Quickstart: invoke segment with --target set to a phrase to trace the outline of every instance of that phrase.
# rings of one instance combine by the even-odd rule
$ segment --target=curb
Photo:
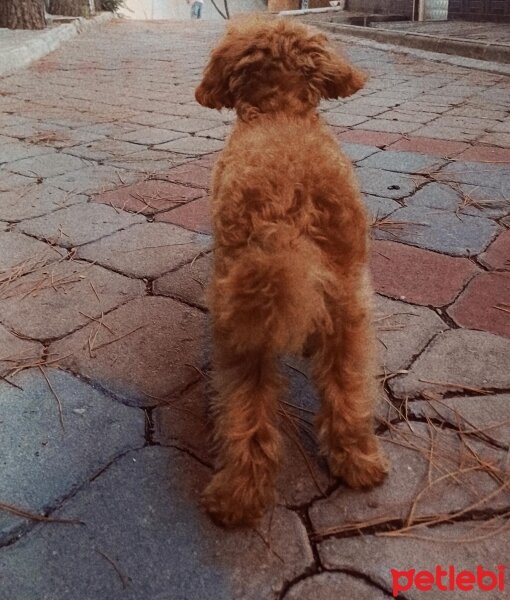
[[[36,37],[20,46],[9,49],[4,53],[0,62],[0,76],[7,75],[27,66],[33,62],[54,51],[64,42],[85,31],[93,27],[107,22],[114,18],[115,14],[108,12],[104,12],[92,18],[88,19],[81,17],[70,23],[63,24],[41,32]]]
[[[428,51],[479,60],[496,62],[505,66],[510,64],[510,46],[505,44],[489,43],[483,43],[463,38],[448,38],[422,33],[403,32],[380,28],[374,28],[343,24],[338,24],[322,21],[312,21],[315,26],[337,33],[374,40],[381,43],[388,43]],[[311,18],[306,20],[312,22]]]

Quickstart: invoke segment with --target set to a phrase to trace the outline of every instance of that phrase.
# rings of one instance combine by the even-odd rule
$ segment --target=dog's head
[[[329,43],[325,35],[298,22],[281,19],[269,20],[252,17],[233,21],[217,47],[213,50],[202,80],[195,92],[196,100],[204,106],[217,109],[234,108],[239,111],[250,106],[264,113],[292,107],[306,111],[318,105],[321,98],[330,99],[349,96],[363,87],[366,77],[341,57]]]

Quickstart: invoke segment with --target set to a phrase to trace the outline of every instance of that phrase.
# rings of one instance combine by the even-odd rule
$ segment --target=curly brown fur
[[[235,108],[238,120],[215,169],[213,181],[213,219],[216,244],[214,275],[208,294],[214,332],[215,440],[218,448],[217,471],[203,495],[203,504],[214,520],[228,526],[255,523],[274,498],[274,479],[279,457],[280,438],[276,406],[284,385],[278,369],[278,357],[281,353],[310,351],[315,381],[321,394],[321,409],[316,422],[321,450],[327,456],[331,471],[353,487],[366,487],[382,482],[388,468],[372,428],[375,381],[371,319],[371,290],[367,270],[368,247],[367,220],[351,165],[316,112],[320,99],[350,96],[363,86],[366,77],[337,54],[323,34],[296,22],[256,19],[233,23],[212,54],[196,94],[198,102],[212,108]]]

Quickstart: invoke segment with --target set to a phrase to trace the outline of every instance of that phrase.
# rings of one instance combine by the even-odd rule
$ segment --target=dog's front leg
[[[327,458],[332,474],[341,477],[351,488],[371,487],[381,482],[388,471],[388,465],[373,430],[373,412],[377,392],[373,356],[373,335],[367,278],[361,273],[356,276],[342,277],[342,295],[331,303],[332,333],[323,333],[318,347],[312,358],[314,376],[321,395],[321,407],[316,422],[321,450]]]
[[[215,440],[217,447],[217,470],[203,494],[203,503],[207,511],[216,522],[225,526],[252,525],[274,500],[274,478],[279,456],[280,437],[277,427],[277,403],[281,385],[281,380],[275,359],[256,353],[237,355],[231,351],[216,352],[214,378],[217,394],[215,405]]]

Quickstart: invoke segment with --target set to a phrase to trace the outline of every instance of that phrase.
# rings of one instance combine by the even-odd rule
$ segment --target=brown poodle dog
[[[321,451],[326,455],[331,472],[355,489],[381,483],[388,468],[373,431],[373,406],[376,393],[371,318],[371,291],[367,268],[368,250],[367,221],[352,167],[316,112],[321,98],[330,99],[349,96],[362,87],[366,77],[337,55],[323,34],[294,21],[253,19],[234,22],[213,52],[196,93],[197,102],[209,108],[235,108],[238,120],[215,169],[213,183],[213,219],[216,244],[214,274],[208,294],[214,333],[215,437],[218,449],[217,472],[203,494],[205,508],[216,522],[229,526],[254,523],[274,498],[274,479],[279,457],[278,404],[283,384],[277,360],[282,353],[305,353],[311,357],[314,379],[321,396],[321,408],[316,422]]]

